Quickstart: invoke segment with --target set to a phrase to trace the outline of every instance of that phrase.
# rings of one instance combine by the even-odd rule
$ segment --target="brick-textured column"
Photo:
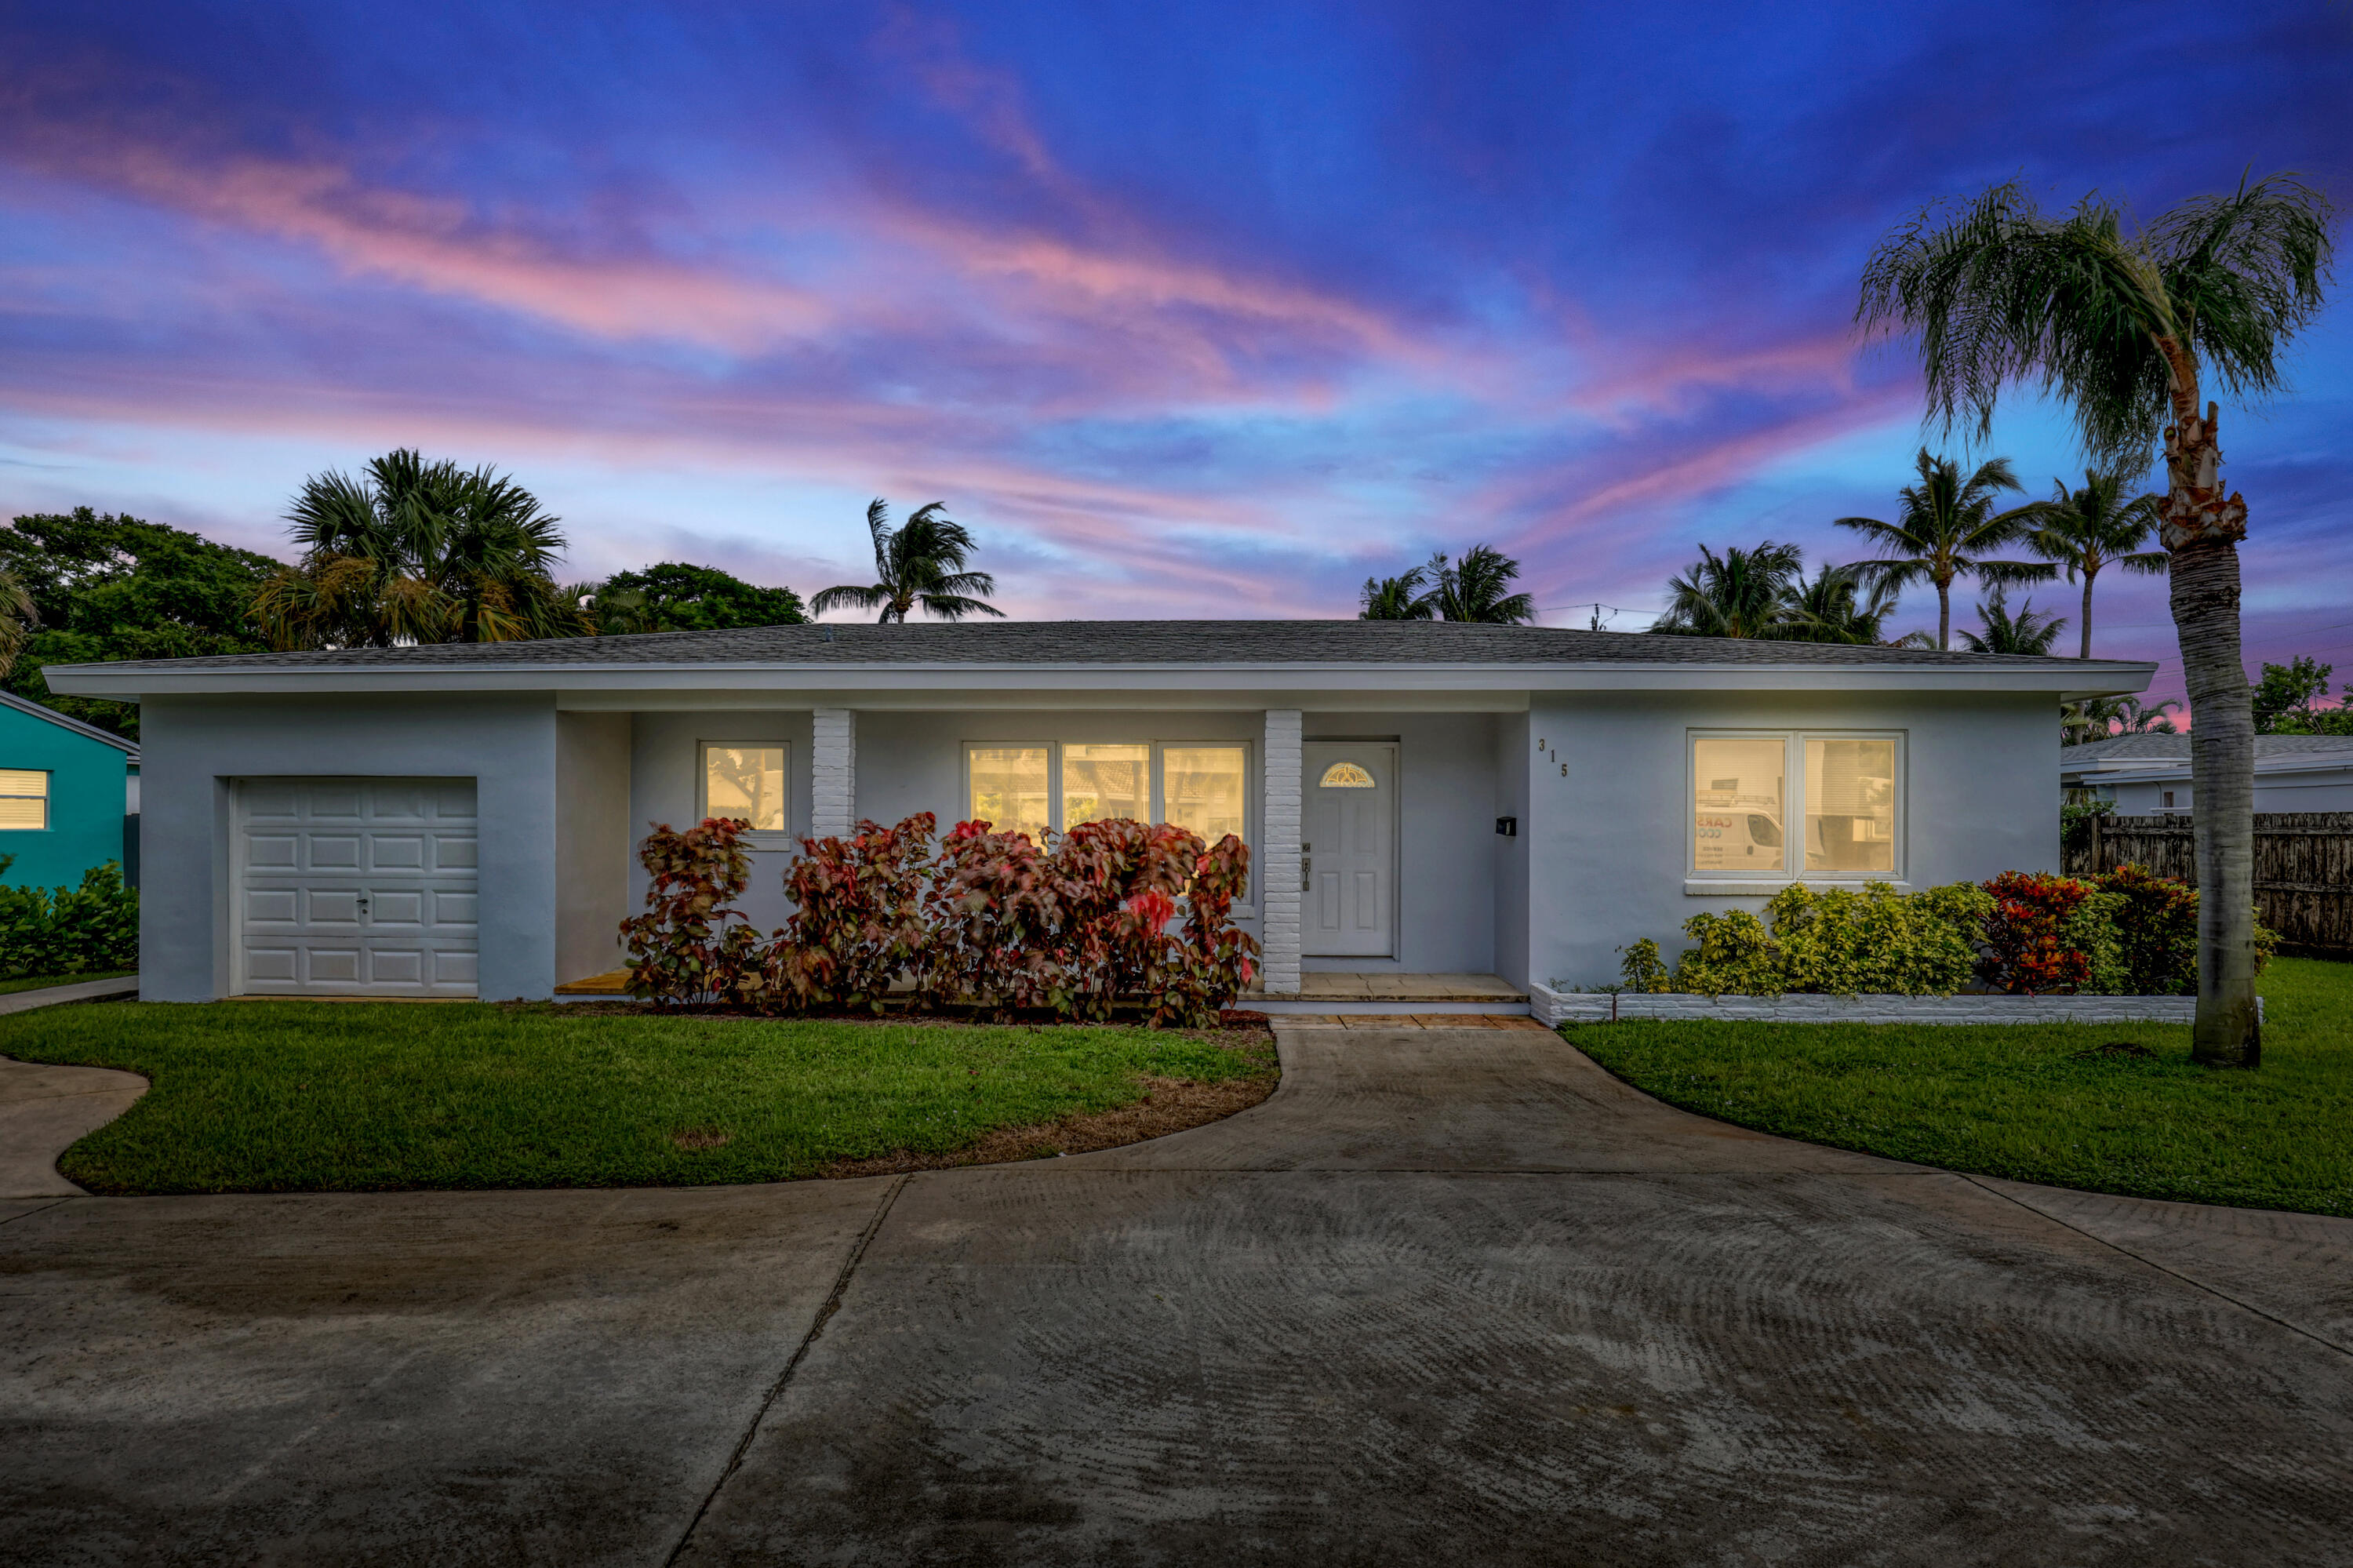
[[[856,711],[831,707],[814,710],[811,770],[811,835],[818,838],[848,836],[853,830],[857,820],[855,792]]]
[[[1269,996],[1296,996],[1300,993],[1302,960],[1302,862],[1301,846],[1303,715],[1299,710],[1267,710],[1262,760],[1264,799],[1258,877],[1263,990]]]

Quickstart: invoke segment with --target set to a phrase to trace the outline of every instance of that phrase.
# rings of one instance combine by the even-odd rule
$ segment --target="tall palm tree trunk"
[[[2223,493],[2215,406],[2198,418],[2194,373],[2173,353],[2175,423],[2164,432],[2169,489],[2161,536],[2171,556],[2170,606],[2179,641],[2190,707],[2194,859],[2199,887],[2200,991],[2193,1035],[2193,1058],[2207,1065],[2253,1067],[2260,1062],[2260,1033],[2254,994],[2253,775],[2254,720],[2242,657],[2240,620],[2241,573],[2236,546],[2246,527],[2246,506],[2239,494]]]
[[[2094,572],[2086,571],[2084,576],[2084,583],[2081,615],[2081,638],[2079,658],[2088,660],[2091,654]]]
[[[1936,581],[1939,602],[1939,621],[1937,645],[1940,651],[1950,652],[1950,577],[1943,577]]]

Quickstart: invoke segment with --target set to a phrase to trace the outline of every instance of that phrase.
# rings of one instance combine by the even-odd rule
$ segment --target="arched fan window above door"
[[[1343,761],[1334,763],[1325,769],[1319,780],[1319,788],[1331,789],[1377,789],[1377,782],[1367,771],[1356,764]]]

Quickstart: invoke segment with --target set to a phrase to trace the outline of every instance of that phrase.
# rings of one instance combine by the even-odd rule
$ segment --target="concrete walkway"
[[[147,1089],[148,1082],[137,1075],[106,1069],[42,1065],[0,1057],[0,1200],[78,1195],[83,1191],[59,1173],[55,1161],[72,1143],[121,1115]],[[0,1016],[53,1005],[137,995],[137,975],[0,994]]]
[[[1964,1178],[1752,1135],[1663,1108],[1536,1031],[1283,1029],[1284,1086],[1257,1110],[1173,1139],[1085,1157],[869,1181],[693,1191],[54,1200],[0,1205],[0,1561],[21,1562],[941,1563],[2353,1563],[2353,1223],[2133,1202]]]

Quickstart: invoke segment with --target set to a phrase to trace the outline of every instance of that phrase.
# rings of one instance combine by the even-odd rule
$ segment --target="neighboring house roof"
[[[2135,734],[2063,747],[2060,751],[2063,781],[2094,778],[2111,782],[2187,777],[2190,765],[2190,738],[2188,735]],[[2353,768],[2353,736],[2259,735],[2254,737],[2255,768],[2260,772],[2327,770],[2339,768]]]
[[[0,704],[122,751],[130,762],[136,763],[141,757],[138,745],[121,736],[9,693],[0,690]]]
[[[1901,648],[1701,638],[1446,622],[1337,620],[1101,620],[888,625],[839,623],[493,643],[249,654],[198,659],[50,666],[53,689],[103,695],[174,691],[417,689],[459,685],[513,689],[593,685],[707,684],[719,671],[757,674],[761,684],[800,673],[818,683],[858,676],[895,685],[924,674],[955,674],[963,684],[993,673],[1085,677],[1045,684],[1103,684],[1113,672],[1266,673],[1294,681],[1306,671],[1359,673],[1373,688],[1409,670],[1463,673],[1475,687],[1554,685],[1541,672],[1649,672],[1663,676],[1748,673],[1869,677],[1851,683],[2103,693],[2145,689],[2153,663],[1974,654]],[[1567,682],[1574,685],[1689,683],[1678,679]]]

